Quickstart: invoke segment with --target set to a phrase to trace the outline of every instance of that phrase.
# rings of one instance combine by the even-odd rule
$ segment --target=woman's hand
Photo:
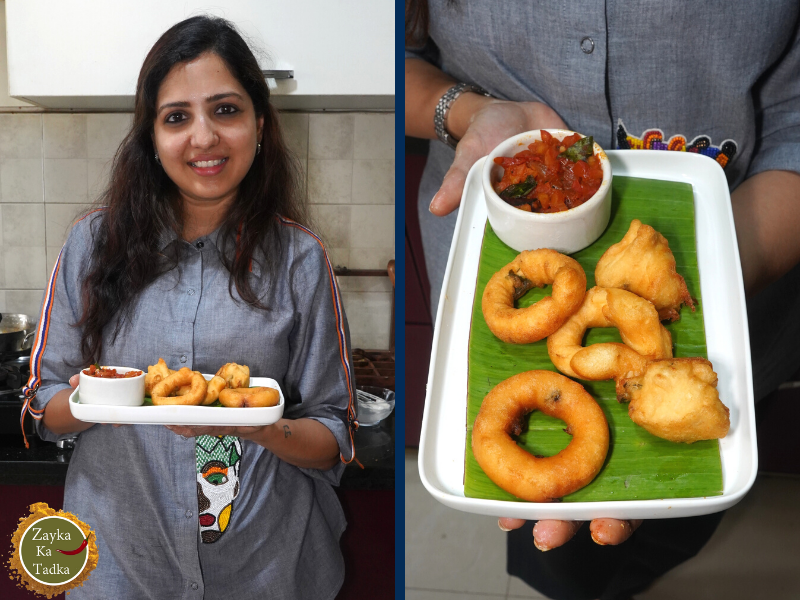
[[[538,102],[512,102],[495,99],[471,92],[462,94],[451,104],[446,123],[448,133],[459,141],[454,162],[430,206],[431,212],[439,217],[448,214],[459,206],[467,174],[476,161],[490,152],[502,141],[516,134],[531,130],[554,128],[567,129],[566,125],[556,112],[545,104]],[[435,139],[434,114],[439,101],[448,90],[457,83],[454,79],[426,61],[416,58],[406,58],[405,63],[405,133],[410,136],[426,139]]]
[[[81,421],[72,416],[69,406],[69,398],[74,390],[79,384],[79,374],[75,374],[69,378],[69,384],[72,389],[65,389],[58,392],[53,396],[46,406],[43,416],[43,425],[53,433],[60,434],[78,433],[88,429],[94,425],[93,423]]]
[[[297,467],[328,470],[339,462],[339,445],[331,430],[317,420],[306,418],[300,419],[281,419],[272,425],[239,427],[223,426],[165,426],[170,430],[185,437],[193,437],[201,435],[231,435],[252,441],[269,450],[281,459]],[[228,410],[237,410],[235,407]]]
[[[540,551],[547,551],[561,546],[571,539],[584,523],[580,521],[540,520],[533,527],[534,544]],[[641,520],[594,519],[590,525],[590,532],[593,540],[600,545],[617,545],[625,542],[641,524]],[[497,523],[502,530],[508,531],[522,527],[526,521],[522,519],[506,518],[500,518]]]
[[[186,438],[204,435],[223,436],[234,436],[246,439],[250,439],[257,438],[259,433],[267,426],[190,426],[166,425],[167,429]]]
[[[448,120],[448,129],[459,141],[453,163],[445,176],[439,191],[435,194],[430,206],[430,211],[437,216],[447,215],[459,206],[468,171],[480,158],[489,154],[499,143],[512,136],[529,130],[554,128],[567,129],[566,125],[556,112],[546,105],[538,102],[509,102],[492,99],[473,94],[463,94],[452,104]]]

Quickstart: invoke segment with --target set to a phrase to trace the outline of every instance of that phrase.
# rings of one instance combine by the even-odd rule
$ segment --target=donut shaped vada
[[[227,363],[220,368],[215,375],[224,379],[228,388],[240,388],[249,386],[250,378],[250,371],[248,366],[236,364],[237,363]]]
[[[507,343],[524,344],[536,342],[555,332],[580,307],[586,291],[586,278],[584,270],[576,260],[550,249],[541,249],[521,252],[514,260],[495,273],[487,284],[482,297],[482,309],[486,323],[495,336]],[[515,308],[514,303],[532,287],[542,287],[552,283],[552,294],[525,308]]]
[[[146,395],[150,395],[153,387],[158,383],[173,373],[175,372],[169,369],[163,358],[159,358],[157,364],[148,366],[147,372],[145,376],[145,391]]]
[[[672,358],[672,344],[670,332],[661,325],[658,313],[652,303],[630,292],[621,289],[594,287],[587,292],[582,305],[559,330],[548,337],[547,344],[549,357],[558,370],[566,375],[587,380],[617,379],[641,371],[649,360],[655,359]],[[612,327],[617,328],[624,343],[600,343],[584,348],[582,342],[586,329]]]
[[[209,405],[218,400],[220,392],[225,389],[227,384],[224,378],[216,375],[209,381],[208,380],[206,397],[202,405]]]
[[[269,407],[278,405],[280,400],[279,392],[275,389],[267,387],[256,387],[252,388],[246,388],[224,389],[219,392],[219,399],[223,406],[230,407],[243,407],[247,408],[258,407]]]
[[[199,405],[203,403],[206,397],[207,383],[201,373],[191,371],[188,367],[183,367],[155,385],[152,390],[151,397],[154,405]],[[187,385],[191,386],[189,392],[183,395],[175,396],[171,395],[181,387]]]
[[[205,398],[202,404],[207,405],[213,404],[218,398],[220,391],[226,387],[226,381],[221,377],[215,375],[212,379],[207,381],[207,390]],[[181,396],[191,392],[191,384],[182,386],[173,393],[174,396]],[[203,375],[197,371],[194,372]]]
[[[513,376],[494,387],[484,399],[473,427],[472,438],[473,453],[480,467],[493,482],[516,497],[533,502],[550,502],[574,492],[589,484],[601,470],[609,448],[609,429],[604,413],[592,397],[580,384],[552,371],[534,370]],[[532,455],[517,445],[511,434],[520,432],[523,417],[534,409],[567,422],[567,432],[573,436],[567,447],[554,456],[540,458]]]

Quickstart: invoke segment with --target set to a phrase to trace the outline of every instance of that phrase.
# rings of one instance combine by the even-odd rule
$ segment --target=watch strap
[[[434,118],[435,131],[439,140],[454,149],[456,148],[458,141],[453,136],[449,134],[446,127],[448,114],[452,103],[462,94],[468,92],[472,92],[491,97],[489,92],[477,85],[466,83],[458,83],[447,90],[440,99],[435,109]]]

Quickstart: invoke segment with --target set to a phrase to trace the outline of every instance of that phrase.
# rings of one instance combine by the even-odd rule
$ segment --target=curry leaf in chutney
[[[587,160],[593,153],[593,136],[589,136],[580,139],[564,151],[557,156],[561,157],[565,157],[569,159],[573,162],[577,162],[580,160]]]
[[[524,182],[510,185],[500,192],[499,195],[503,200],[509,200],[525,198],[536,186],[536,182],[533,176],[529,175]]]

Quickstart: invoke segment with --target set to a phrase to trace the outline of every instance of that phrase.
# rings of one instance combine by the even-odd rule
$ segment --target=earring
[[[155,153],[154,157],[156,162],[160,165],[161,165],[161,162],[159,157],[158,152],[155,152]]]
[[[261,143],[257,143],[257,148],[256,155],[258,155],[260,153],[261,149]]]

